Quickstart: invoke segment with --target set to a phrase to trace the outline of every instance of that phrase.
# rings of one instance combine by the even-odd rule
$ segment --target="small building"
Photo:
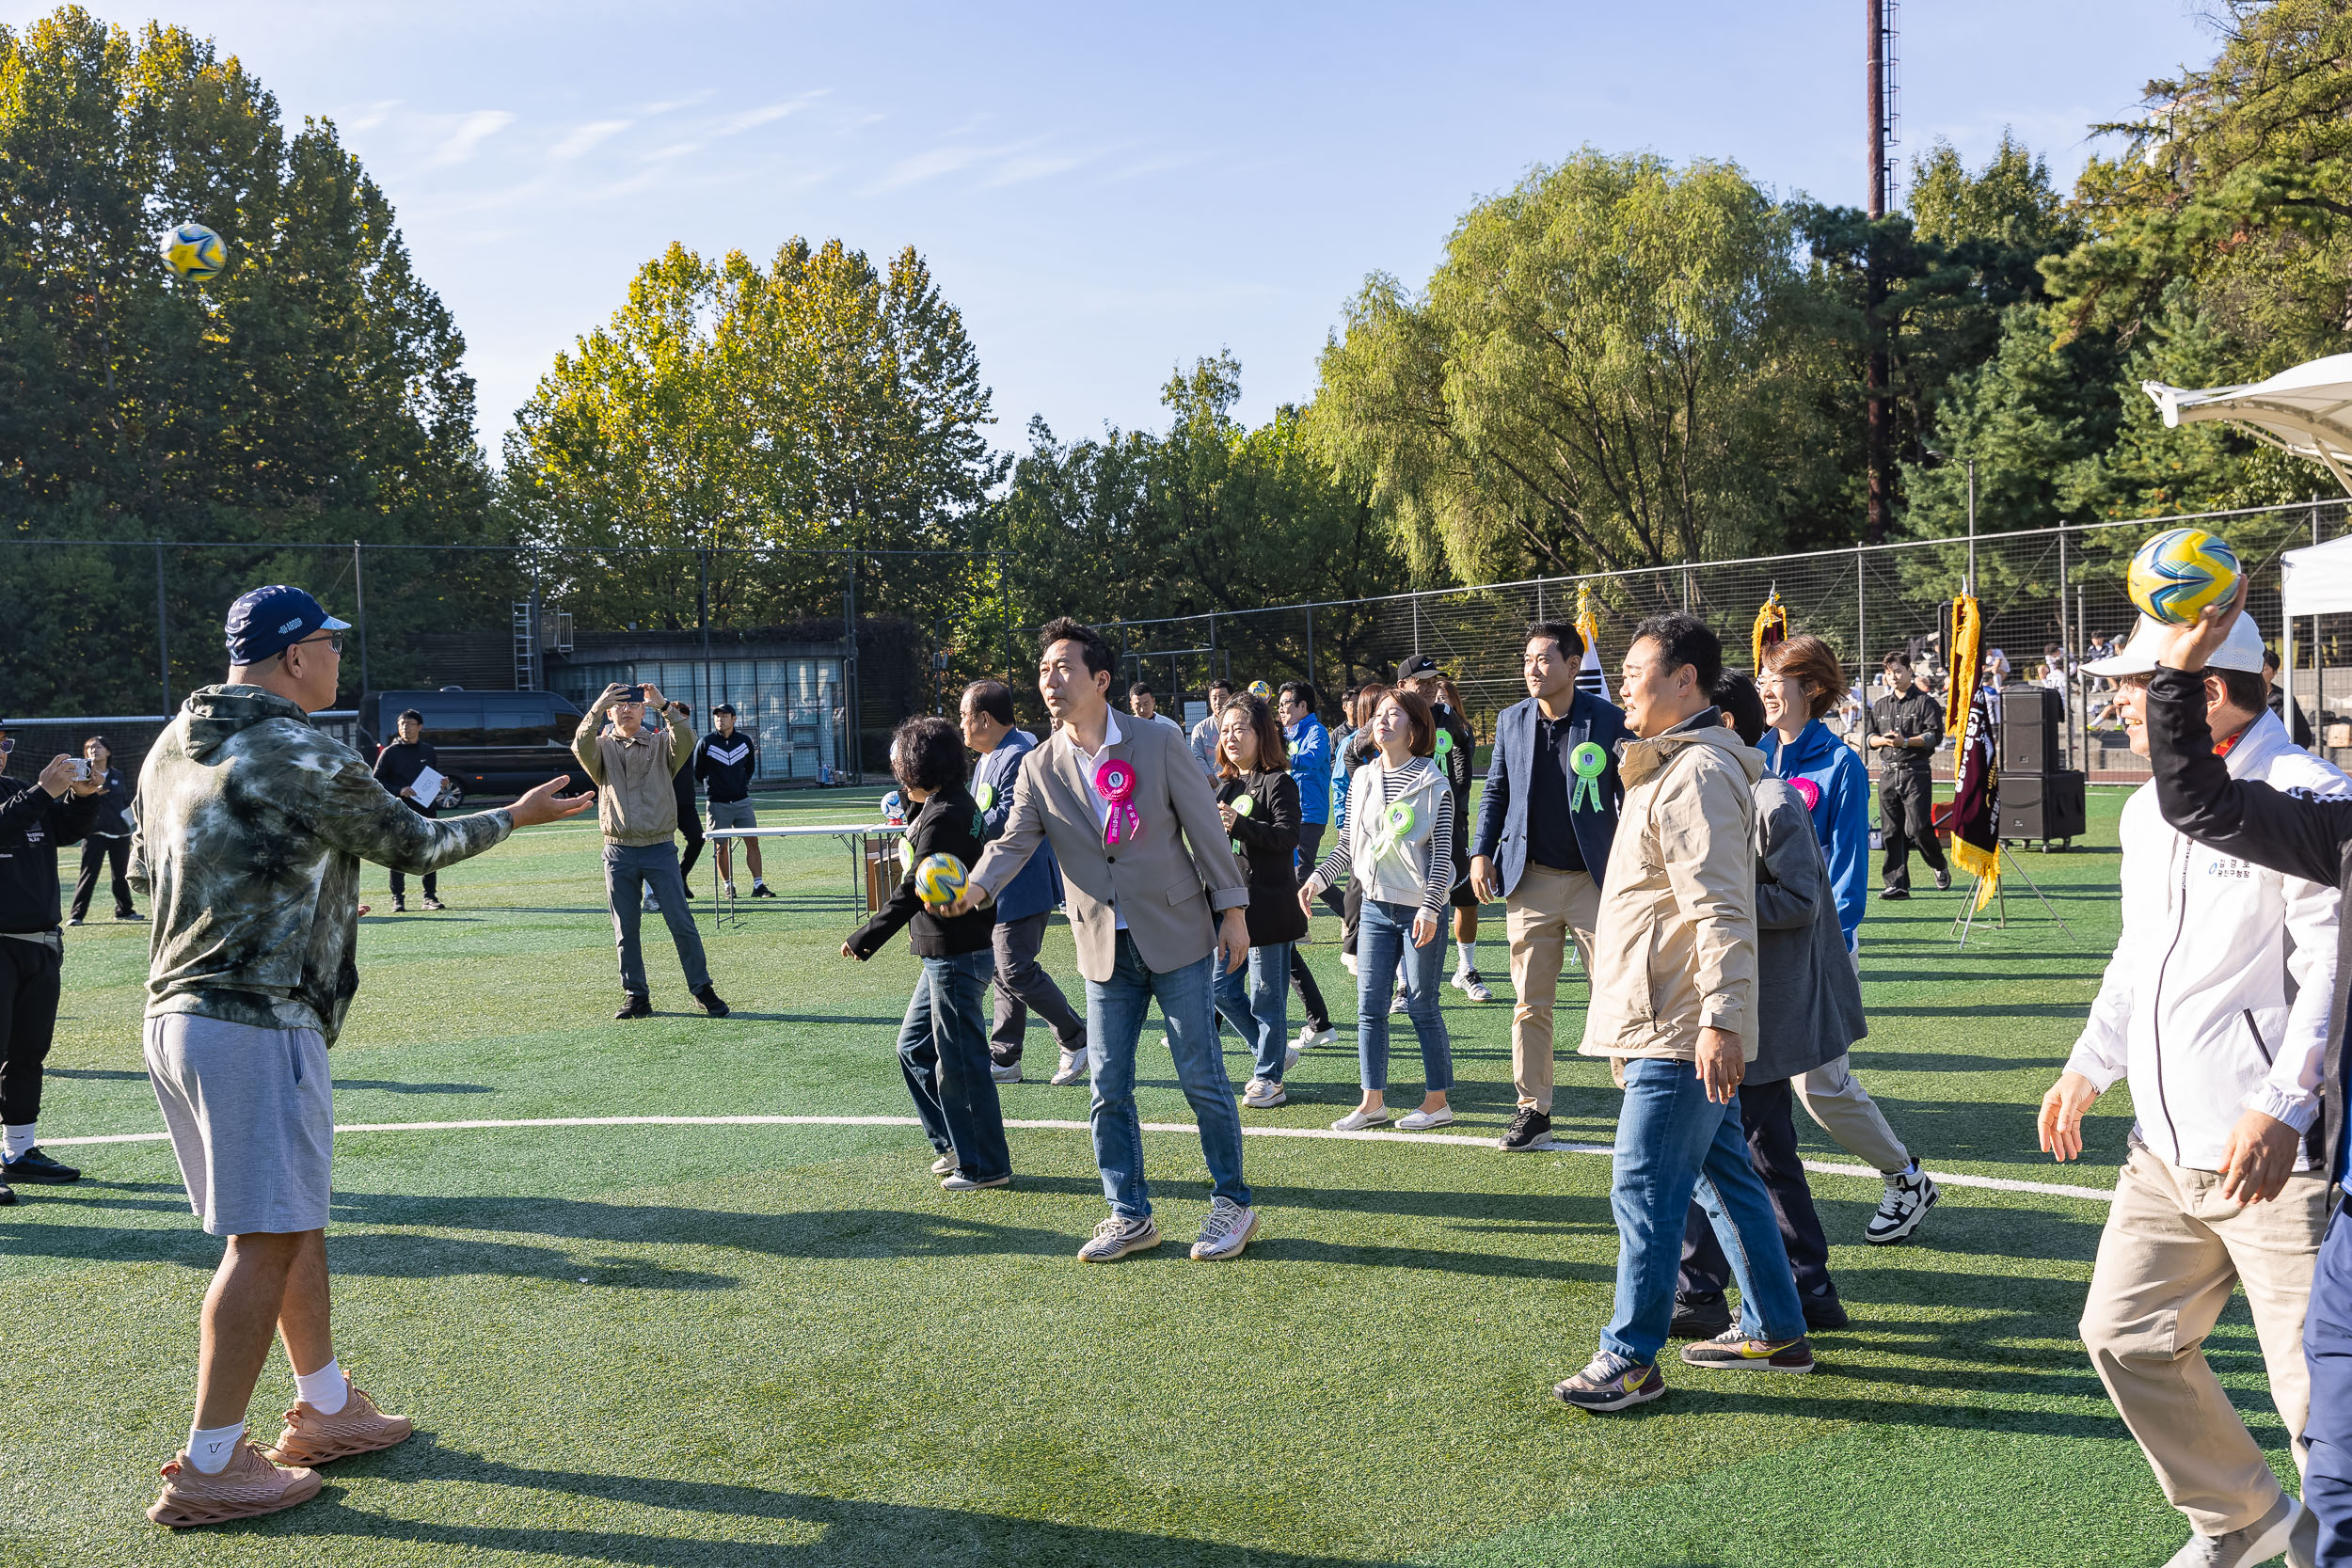
[[[691,630],[577,633],[568,648],[547,648],[543,654],[546,687],[587,707],[610,684],[649,684],[692,708],[698,734],[712,730],[711,707],[729,703],[737,709],[739,727],[756,738],[760,755],[755,783],[768,786],[806,786],[844,783],[852,766],[845,643],[792,640],[772,631],[713,632],[706,654],[702,632]]]

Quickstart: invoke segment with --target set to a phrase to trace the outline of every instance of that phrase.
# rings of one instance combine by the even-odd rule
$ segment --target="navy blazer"
[[[1527,807],[1532,786],[1533,754],[1537,720],[1537,703],[1531,697],[1504,711],[1498,720],[1489,770],[1481,800],[1471,854],[1493,859],[1505,897],[1517,889],[1527,863]],[[1617,767],[1618,746],[1629,734],[1621,709],[1587,692],[1576,692],[1569,712],[1571,745],[1593,741],[1608,752],[1609,762],[1599,780],[1601,806],[1572,811],[1570,819],[1580,851],[1597,886],[1602,882],[1624,792]],[[1578,781],[1571,772],[1565,779],[1572,798]]]
[[[980,757],[973,781],[973,792],[977,799],[984,786],[993,792],[980,809],[982,824],[980,836],[984,844],[1000,836],[1011,811],[1014,780],[1038,743],[1028,732],[1016,728],[1009,731],[993,751]],[[994,901],[998,920],[1009,922],[1049,911],[1062,903],[1062,889],[1057,865],[1050,847],[1041,847]]]

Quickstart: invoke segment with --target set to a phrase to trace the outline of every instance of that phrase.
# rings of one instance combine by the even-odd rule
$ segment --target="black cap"
[[[737,709],[730,704],[723,703],[713,707],[711,711],[714,717],[722,714],[733,717],[737,715]]]
[[[1404,664],[1399,673],[1399,680],[1405,680],[1431,676],[1440,676],[1443,673],[1434,657],[1423,654],[1415,656]]]

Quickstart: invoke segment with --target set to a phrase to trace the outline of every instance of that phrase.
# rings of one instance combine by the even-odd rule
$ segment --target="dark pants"
[[[981,1027],[981,1006],[992,965],[992,953],[982,950],[967,954],[921,958],[922,972],[912,994],[897,1045],[903,1074],[925,1133],[937,1152],[956,1156],[959,1172],[971,1180],[991,1180],[1009,1174],[1009,1157],[997,1090],[990,1072],[987,1042]]]
[[[395,868],[389,872],[390,894],[396,899],[405,897],[406,883],[405,875]],[[423,897],[432,898],[437,897],[437,872],[425,872],[421,877]],[[434,808],[410,800],[405,801],[411,809],[428,819],[436,816]]]
[[[690,800],[680,802],[678,829],[684,839],[684,848],[679,864],[681,879],[689,876],[704,850],[706,844],[706,831]]]
[[[128,917],[135,914],[127,871],[130,845],[128,836],[91,836],[83,842],[79,872],[71,908],[71,917],[78,921],[86,917],[103,868],[111,861],[111,888],[117,917]]]
[[[2317,1259],[2305,1319],[2304,1348],[2311,1382],[2311,1408],[2304,1433],[2309,1446],[2301,1499],[2317,1513],[2320,1524],[2317,1561],[2339,1568],[2352,1565],[2352,1227],[2340,1205],[2326,1231]]]
[[[1826,1264],[1827,1242],[1812,1200],[1799,1152],[1793,1120],[1793,1083],[1786,1079],[1765,1084],[1742,1084],[1738,1095],[1751,1165],[1765,1185],[1801,1296],[1812,1297],[1835,1289]],[[1721,1296],[1731,1275],[1730,1265],[1702,1208],[1694,1201],[1689,1208],[1677,1293],[1681,1296]]]
[[[36,1121],[40,1105],[43,1063],[51,1049],[61,990],[61,956],[45,944],[0,936],[0,1125],[25,1125]]]
[[[1940,873],[1946,870],[1946,858],[1931,821],[1932,782],[1928,769],[1883,770],[1879,785],[1883,852],[1882,878],[1884,888],[1909,890],[1909,851],[1915,847],[1931,869]]]
[[[1085,1019],[1069,1003],[1057,985],[1037,960],[1051,911],[1041,911],[1014,921],[998,920],[993,937],[994,997],[991,1056],[998,1066],[1010,1066],[1021,1061],[1028,1014],[1033,1008],[1054,1032],[1061,1049],[1074,1052],[1086,1049]]]
[[[1332,1027],[1327,1006],[1302,951],[1302,943],[1291,945],[1289,963],[1291,981],[1297,993],[1307,1024],[1317,1032]],[[1302,822],[1295,872],[1301,886],[1318,865],[1318,853],[1326,824]],[[1327,889],[1322,900],[1336,912],[1342,912],[1337,895]]]

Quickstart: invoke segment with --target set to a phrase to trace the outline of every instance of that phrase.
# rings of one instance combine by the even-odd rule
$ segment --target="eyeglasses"
[[[298,646],[324,643],[330,652],[340,655],[343,651],[344,634],[341,631],[336,631],[303,640],[294,645]]]
[[[12,752],[15,747],[15,742],[13,738],[0,737],[0,755],[5,755]]]

